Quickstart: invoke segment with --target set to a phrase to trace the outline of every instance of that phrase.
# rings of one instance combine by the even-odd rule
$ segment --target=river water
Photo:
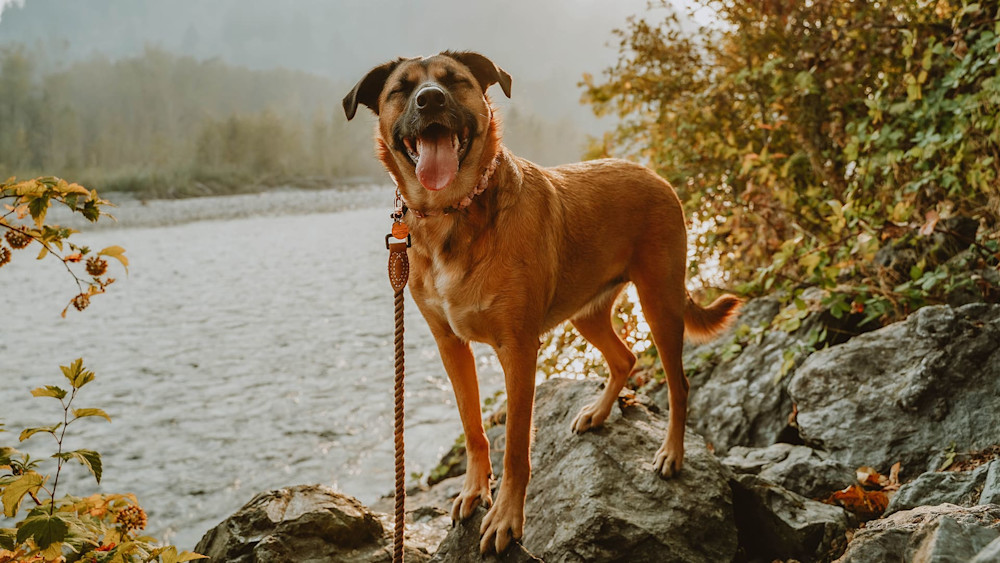
[[[294,192],[174,201],[126,201],[114,212],[120,221],[112,227],[84,227],[75,241],[97,249],[116,244],[125,247],[130,264],[128,276],[112,261],[118,280],[82,314],[71,309],[64,320],[60,310],[76,292],[76,285],[56,260],[34,261],[37,244],[0,270],[0,417],[9,432],[0,435],[0,445],[15,445],[20,428],[61,421],[61,409],[55,399],[30,397],[31,388],[52,384],[66,386],[59,369],[79,356],[98,377],[83,389],[74,407],[97,407],[108,411],[114,422],[84,418],[70,427],[65,447],[96,449],[104,456],[104,475],[100,486],[75,462],[65,468],[58,493],[134,492],[149,515],[149,534],[190,550],[204,533],[261,491],[301,483],[323,483],[369,503],[392,489],[393,298],[385,270],[390,187],[344,191]],[[428,472],[462,432],[453,396],[428,328],[407,293],[406,310],[407,472]],[[503,386],[498,364],[489,348],[476,348],[484,398]],[[21,445],[46,456],[54,452],[51,436],[39,434]]]

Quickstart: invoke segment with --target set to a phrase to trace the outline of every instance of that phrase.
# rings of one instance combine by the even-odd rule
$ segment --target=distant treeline
[[[107,191],[130,191],[146,197],[174,197],[259,190],[268,186],[324,187],[351,180],[384,181],[386,176],[373,156],[372,129],[363,122],[347,124],[339,102],[349,87],[316,75],[283,69],[253,70],[228,65],[216,59],[200,60],[150,48],[141,56],[114,61],[98,56],[59,70],[42,73],[38,57],[23,46],[0,48],[0,175],[24,177],[50,173]],[[581,135],[568,124],[550,125],[515,111],[507,111],[507,127],[516,131],[509,139],[540,160],[559,161],[568,150],[574,158],[582,143]]]

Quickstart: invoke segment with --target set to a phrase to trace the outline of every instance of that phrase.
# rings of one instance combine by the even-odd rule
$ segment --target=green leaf
[[[19,436],[19,441],[23,442],[32,436],[38,433],[43,432],[54,434],[62,425],[62,422],[51,426],[30,428],[24,429]]]
[[[67,394],[67,392],[59,387],[50,385],[32,390],[31,394],[36,397],[52,397],[62,400]]]
[[[62,542],[66,537],[70,527],[65,520],[58,514],[49,515],[43,511],[30,516],[23,521],[17,530],[16,540],[20,544],[26,542],[29,538],[34,540],[39,548],[44,549],[55,543]]]
[[[47,478],[33,471],[29,471],[21,476],[15,481],[7,485],[0,496],[6,517],[14,517],[17,513],[21,502],[24,496],[30,493],[36,492],[44,483]]]
[[[5,549],[13,551],[16,546],[16,530],[11,528],[2,528],[0,531],[0,549]]]
[[[102,462],[100,454],[96,451],[83,449],[55,454],[51,457],[67,460],[75,459],[88,469],[95,477],[99,485],[102,475]]]
[[[49,205],[49,197],[38,197],[31,200],[28,204],[29,211],[37,226],[40,227],[43,225]]]
[[[70,210],[75,211],[77,210],[77,204],[79,195],[75,194],[71,194],[64,197],[63,202]]]
[[[101,417],[105,419],[109,422],[112,422],[111,418],[104,410],[96,408],[84,408],[80,409],[74,409],[73,413],[75,418],[90,417]]]

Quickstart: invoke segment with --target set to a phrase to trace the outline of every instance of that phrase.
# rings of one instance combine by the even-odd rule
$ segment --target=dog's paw
[[[523,536],[524,510],[523,503],[512,500],[500,490],[496,504],[491,508],[483,519],[480,530],[481,536],[480,551],[484,554],[494,551],[498,554],[503,553],[510,545],[512,541],[519,539]]]
[[[574,433],[580,434],[594,428],[600,427],[610,414],[610,409],[604,409],[599,400],[583,407],[572,421],[571,428]]]
[[[453,504],[451,515],[452,523],[469,518],[473,513],[477,506],[481,505],[485,508],[490,508],[493,503],[488,478],[485,484],[474,484],[466,483],[462,491],[456,498]]]
[[[653,466],[654,471],[658,472],[663,478],[670,478],[675,476],[680,472],[683,460],[683,448],[669,448],[665,442],[659,449],[655,455]]]

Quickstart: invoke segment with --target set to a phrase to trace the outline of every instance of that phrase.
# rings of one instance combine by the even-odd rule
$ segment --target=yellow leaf
[[[97,254],[100,255],[107,256],[118,260],[123,265],[127,274],[129,263],[127,257],[124,257],[125,249],[119,246],[111,246],[103,249]]]
[[[5,516],[12,517],[16,515],[21,502],[24,496],[30,493],[36,492],[44,483],[46,478],[34,471],[29,471],[14,481],[6,485],[0,498],[2,502]]]
[[[16,196],[38,196],[43,195],[47,188],[45,185],[35,180],[28,180],[16,184],[11,188]]]
[[[75,183],[71,183],[64,187],[63,195],[73,194],[77,194],[86,196],[90,196],[90,191],[80,185]]]

